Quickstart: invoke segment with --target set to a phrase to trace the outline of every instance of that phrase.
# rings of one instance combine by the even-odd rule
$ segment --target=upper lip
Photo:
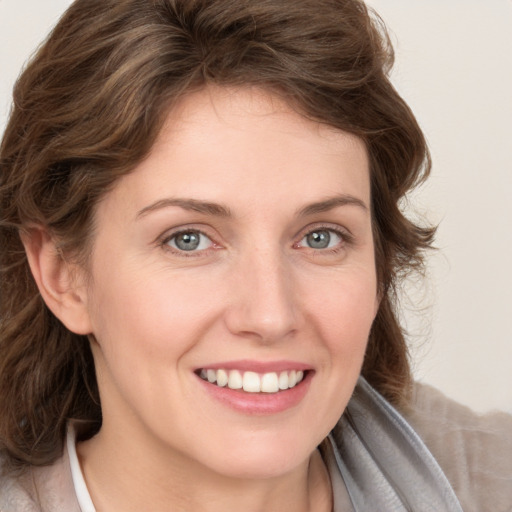
[[[234,361],[217,362],[199,367],[198,370],[205,369],[220,370],[218,369],[230,370],[251,371],[257,373],[281,372],[283,371],[300,370],[304,371],[312,369],[312,365],[290,360],[267,361],[245,360],[232,360]]]

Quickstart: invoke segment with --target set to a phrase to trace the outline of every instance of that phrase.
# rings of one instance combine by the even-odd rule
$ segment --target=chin
[[[214,442],[202,452],[203,465],[208,467],[216,473],[232,478],[253,479],[265,479],[279,477],[290,473],[307,464],[311,455],[319,444],[315,441],[307,442],[298,435],[296,443],[293,435],[282,432],[280,434],[268,435],[255,435],[236,440],[236,436],[230,436],[229,440]],[[326,436],[321,435],[319,442]],[[219,447],[223,448],[219,454]]]
[[[295,455],[285,454],[273,454],[264,458],[260,456],[252,456],[246,453],[244,458],[232,458],[220,467],[211,468],[218,473],[229,478],[236,478],[248,480],[260,480],[277,478],[293,472],[304,465],[307,465],[312,452],[304,454],[304,457],[300,458]]]

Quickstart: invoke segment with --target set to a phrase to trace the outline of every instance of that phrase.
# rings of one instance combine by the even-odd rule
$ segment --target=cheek
[[[329,281],[324,293],[317,293],[311,297],[311,303],[309,307],[311,314],[315,319],[315,324],[324,334],[323,338],[328,340],[331,350],[335,352],[343,352],[347,354],[354,352],[359,353],[364,350],[371,326],[375,317],[377,301],[376,282],[371,272],[351,275],[334,276]]]
[[[114,277],[97,281],[108,284],[95,292],[92,314],[94,333],[104,352],[110,357],[127,358],[130,353],[139,353],[141,364],[144,360],[177,358],[192,346],[209,324],[209,318],[214,316],[211,290],[203,289],[207,287],[196,280],[193,285],[186,279],[177,278],[164,272],[144,272],[139,269],[135,272],[119,267]]]
[[[315,329],[314,336],[323,343],[317,347],[321,355],[317,380],[319,390],[316,400],[316,431],[325,434],[335,425],[349,401],[361,371],[371,326],[373,322],[376,299],[375,281],[371,273],[364,274],[338,274],[330,279],[326,293],[310,296],[310,312],[309,324]]]
[[[96,292],[94,310],[94,334],[97,341],[95,356],[98,379],[104,407],[111,411],[135,411],[142,418],[157,418],[163,424],[169,425],[169,418],[165,416],[167,410],[178,410],[182,405],[173,394],[162,396],[162,389],[180,389],[183,395],[187,388],[183,386],[183,360],[196,346],[212,315],[207,309],[207,301],[211,305],[212,301],[200,300],[196,295],[197,287],[187,287],[185,282],[166,277],[162,274],[152,274],[140,271],[130,277],[120,267],[115,278],[103,281],[109,284]],[[163,400],[167,400],[170,405],[166,408],[162,407]]]

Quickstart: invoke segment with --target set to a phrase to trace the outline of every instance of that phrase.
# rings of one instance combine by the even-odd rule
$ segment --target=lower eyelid
[[[334,250],[338,248],[343,245],[348,244],[352,241],[352,236],[346,232],[339,229],[335,229],[331,227],[323,226],[316,227],[318,228],[308,230],[300,239],[295,245],[297,247],[303,247],[318,251],[325,251]],[[319,232],[320,231],[326,231],[330,233],[334,234],[339,238],[339,242],[335,246],[331,247],[319,248],[308,247],[307,245],[301,245],[302,241],[306,239],[307,236],[315,232]]]
[[[192,229],[181,229],[175,232],[169,233],[161,237],[159,244],[162,247],[181,256],[198,256],[211,250],[221,248],[212,237],[200,230],[191,228]],[[326,253],[339,251],[344,246],[353,243],[353,236],[345,231],[326,226],[318,226],[305,232],[299,240],[293,244],[295,248],[304,248]],[[303,240],[309,235],[317,231],[326,231],[335,235],[340,239],[333,247],[318,248],[310,247],[306,245],[302,245]],[[186,250],[170,244],[179,235],[187,233],[196,233],[208,240],[208,246],[201,249]]]
[[[203,232],[197,229],[182,229],[175,232],[168,234],[162,238],[159,243],[162,247],[170,250],[181,255],[189,256],[194,255],[198,255],[207,251],[217,245],[210,236]],[[200,249],[190,250],[180,249],[176,244],[175,239],[180,236],[188,233],[193,233],[198,234],[201,238],[205,238],[209,241],[207,247]],[[174,244],[171,245],[171,243],[174,239]]]

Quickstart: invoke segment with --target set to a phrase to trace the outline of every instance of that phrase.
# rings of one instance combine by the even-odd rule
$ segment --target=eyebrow
[[[233,216],[229,208],[220,204],[201,200],[181,198],[165,198],[155,202],[139,211],[136,216],[137,219],[143,217],[152,212],[169,207],[179,207],[185,210],[197,212],[203,214],[228,218]],[[368,212],[368,207],[362,200],[347,194],[341,194],[321,201],[312,203],[305,206],[298,210],[298,216],[302,217],[319,213],[326,212],[338,207],[350,205],[357,206]]]
[[[330,198],[317,202],[306,205],[298,211],[298,216],[306,216],[326,212],[338,207],[350,205],[359,207],[368,212],[368,206],[360,199],[347,194],[341,194]]]
[[[176,206],[186,210],[197,212],[202,214],[211,215],[222,217],[231,217],[232,215],[230,210],[225,206],[215,203],[200,200],[179,198],[165,198],[154,203],[144,208],[137,213],[137,218],[143,217],[151,212],[169,207]]]

